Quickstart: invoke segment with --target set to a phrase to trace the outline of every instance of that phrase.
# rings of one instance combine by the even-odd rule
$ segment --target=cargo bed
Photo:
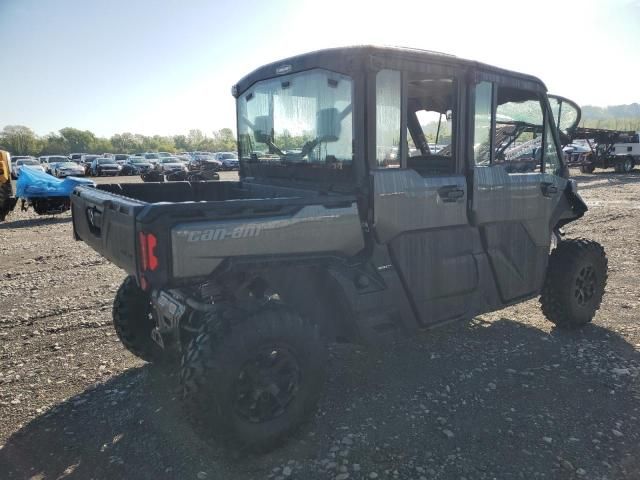
[[[172,182],[168,183],[110,184],[77,188],[71,195],[74,237],[85,242],[110,261],[141,280],[157,286],[208,276],[227,258],[264,256],[271,257],[281,254],[324,254],[353,255],[364,247],[355,196],[245,182]]]

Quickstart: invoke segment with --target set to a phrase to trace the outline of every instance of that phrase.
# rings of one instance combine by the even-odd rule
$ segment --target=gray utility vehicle
[[[197,425],[238,447],[261,450],[272,448],[313,412],[325,378],[326,342],[335,340],[371,343],[502,308],[541,295],[543,314],[560,328],[573,328],[590,322],[599,308],[607,275],[607,260],[602,246],[587,240],[560,240],[560,227],[581,217],[587,209],[563,165],[556,119],[564,131],[578,115],[570,101],[548,100],[544,84],[536,78],[437,53],[397,48],[351,47],[309,53],[259,68],[235,84],[240,170],[240,181],[116,184],[77,188],[72,196],[74,234],[129,273],[116,296],[113,311],[115,328],[124,345],[137,356],[155,363],[182,357],[181,377],[185,406]]]

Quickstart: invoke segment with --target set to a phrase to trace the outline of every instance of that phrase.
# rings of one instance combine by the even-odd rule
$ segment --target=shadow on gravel
[[[598,171],[598,170],[591,174],[586,174],[571,172],[570,178],[575,179],[578,183],[578,187],[579,191],[595,188],[605,188],[620,185],[636,183],[640,183],[640,170],[637,169],[627,174],[622,174],[609,171]],[[600,183],[604,178],[609,182],[605,184]]]
[[[25,219],[13,221],[8,221],[0,224],[0,230],[27,228],[54,225],[65,223],[70,223],[72,219],[71,216],[62,217],[52,216],[41,216],[43,217]]]
[[[161,478],[224,479],[275,478],[286,464],[292,479],[335,478],[344,462],[351,479],[368,477],[372,471],[382,478],[417,478],[459,479],[520,478],[572,479],[577,478],[640,479],[640,429],[638,409],[640,398],[636,374],[640,365],[640,356],[635,348],[615,333],[594,325],[573,333],[543,331],[505,318],[495,321],[454,325],[394,345],[382,354],[370,354],[355,346],[334,345],[330,360],[331,376],[316,418],[283,447],[268,455],[239,457],[197,437],[186,422],[179,401],[177,375],[165,375],[148,366],[127,371],[108,382],[68,400],[35,419],[10,437],[0,452],[0,470],[7,479]]]

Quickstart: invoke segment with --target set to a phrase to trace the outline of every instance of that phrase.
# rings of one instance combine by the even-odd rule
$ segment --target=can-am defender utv
[[[420,330],[457,319],[465,319],[539,296],[545,316],[561,329],[578,327],[590,323],[601,303],[607,275],[607,260],[601,245],[585,239],[561,240],[558,229],[583,215],[587,209],[563,164],[559,135],[572,127],[580,113],[574,103],[547,95],[544,83],[534,77],[434,52],[397,48],[351,47],[314,52],[263,66],[240,80],[232,89],[236,99],[240,181],[119,184],[78,187],[72,195],[74,234],[130,274],[117,293],[113,310],[115,328],[124,345],[138,357],[154,362],[180,355],[185,406],[200,426],[234,445],[261,451],[273,447],[313,412],[325,378],[326,342],[336,339],[372,344],[400,332],[410,336]]]

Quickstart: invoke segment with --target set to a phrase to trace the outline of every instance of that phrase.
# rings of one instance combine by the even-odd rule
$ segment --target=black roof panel
[[[234,95],[242,93],[257,81],[278,76],[286,73],[300,71],[312,68],[323,68],[347,74],[355,70],[375,68],[375,63],[394,62],[411,62],[419,64],[434,64],[446,67],[466,68],[483,73],[487,76],[497,76],[511,79],[524,88],[547,92],[543,82],[534,76],[507,70],[479,62],[465,59],[443,53],[413,48],[384,46],[363,45],[325,49],[301,54],[270,63],[258,68],[241,79],[234,88]],[[371,61],[376,58],[376,62]]]

